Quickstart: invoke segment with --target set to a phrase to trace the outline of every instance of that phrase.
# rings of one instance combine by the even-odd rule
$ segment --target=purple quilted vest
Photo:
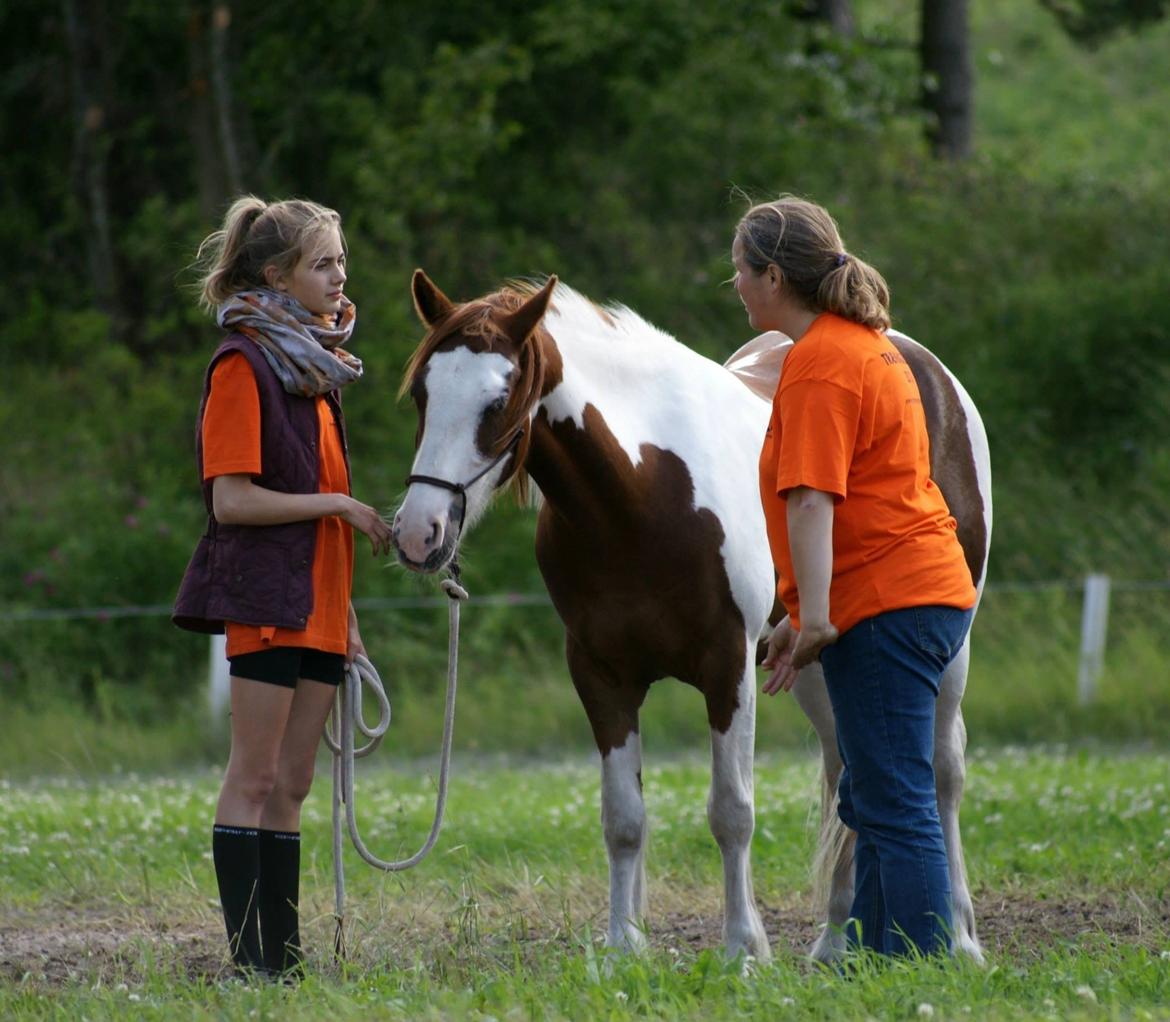
[[[181,583],[171,619],[179,627],[203,633],[223,633],[225,621],[303,630],[313,606],[312,571],[317,529],[315,520],[268,526],[226,525],[216,521],[213,511],[211,481],[205,481],[202,488],[208,514],[207,529],[199,541]],[[254,481],[263,488],[290,493],[317,493],[319,485],[318,419],[315,400],[286,393],[257,344],[235,332],[220,343],[207,368],[196,428],[196,460],[200,480],[203,476],[202,422],[215,365],[226,353],[239,351],[248,359],[256,379],[260,396],[262,472]],[[335,390],[326,396],[338,424],[348,473],[348,446],[339,396]]]

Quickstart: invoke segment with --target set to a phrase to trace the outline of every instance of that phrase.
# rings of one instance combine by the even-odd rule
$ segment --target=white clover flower
[[[1075,988],[1075,994],[1087,1001],[1094,1003],[1098,1000],[1095,992],[1091,986],[1085,985],[1080,985]]]
[[[935,1010],[932,1004],[924,1002],[917,1006],[916,1014],[920,1017],[925,1018],[932,1018]]]
[[[614,993],[615,1000],[624,1003],[628,1001],[629,997],[627,992],[619,990]]]

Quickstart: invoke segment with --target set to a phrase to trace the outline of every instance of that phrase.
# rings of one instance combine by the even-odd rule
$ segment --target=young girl
[[[212,830],[213,859],[232,958],[238,968],[272,975],[300,970],[302,958],[298,925],[300,810],[312,782],[317,745],[345,667],[363,647],[351,601],[354,528],[367,535],[375,555],[389,551],[390,530],[374,508],[351,498],[348,450],[339,390],[362,376],[362,362],[343,348],[355,325],[355,305],[345,296],[346,250],[338,213],[305,200],[266,202],[249,195],[233,203],[222,227],[199,246],[206,268],[201,299],[227,333],[212,357],[206,373],[196,435],[196,460],[210,517],[180,586],[173,619],[178,626],[201,632],[226,632],[231,678],[231,751]]]
[[[832,705],[844,768],[839,786],[839,816],[856,833],[854,918],[863,946],[890,955],[947,950],[951,920],[948,862],[937,809],[933,764],[935,704],[943,671],[962,646],[977,596],[948,507],[930,475],[928,438],[920,394],[908,366],[884,333],[889,326],[889,291],[880,273],[845,250],[835,223],[824,208],[789,195],[751,208],[738,224],[732,247],[736,288],[754,329],[782,331],[796,342],[786,357],[760,459],[761,496],[782,602],[789,613],[770,636],[764,693],[790,690],[800,669],[819,658]]]

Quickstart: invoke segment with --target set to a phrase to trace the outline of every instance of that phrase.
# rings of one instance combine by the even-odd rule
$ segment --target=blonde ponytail
[[[201,268],[198,300],[203,308],[211,311],[236,292],[268,286],[263,273],[268,266],[274,266],[280,274],[290,273],[315,237],[327,227],[336,227],[344,248],[345,240],[341,232],[340,216],[333,210],[309,201],[296,199],[268,203],[254,195],[245,195],[235,200],[228,209],[222,227],[205,238],[197,250],[196,262]]]

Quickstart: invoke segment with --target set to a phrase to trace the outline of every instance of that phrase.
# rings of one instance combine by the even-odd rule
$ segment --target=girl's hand
[[[345,497],[346,502],[339,516],[345,521],[369,538],[374,556],[380,553],[387,554],[391,551],[391,527],[373,507],[364,504],[351,497]]]
[[[368,656],[360,635],[356,614],[351,604],[349,611],[347,635],[346,667],[350,667],[357,655]]]

